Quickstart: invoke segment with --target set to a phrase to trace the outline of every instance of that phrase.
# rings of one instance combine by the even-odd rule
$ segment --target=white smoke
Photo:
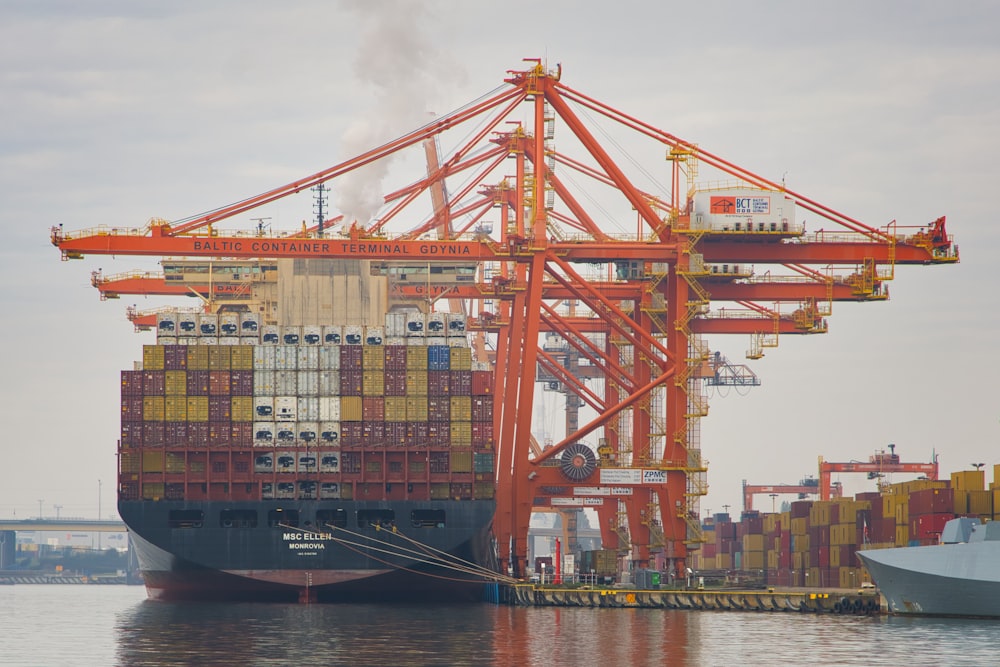
[[[360,81],[375,87],[376,105],[368,117],[354,122],[341,139],[344,157],[357,156],[425,124],[433,95],[436,53],[422,32],[421,22],[428,19],[427,9],[410,0],[342,0],[341,5],[356,15],[360,26],[360,40],[354,65],[355,73]],[[345,218],[345,228],[356,220],[362,225],[366,224],[383,205],[382,183],[392,158],[387,158],[345,174],[333,183],[337,207]]]

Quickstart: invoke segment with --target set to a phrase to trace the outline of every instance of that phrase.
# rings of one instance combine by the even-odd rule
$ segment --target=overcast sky
[[[786,337],[760,361],[745,361],[749,338],[733,337],[709,341],[736,363],[749,363],[764,384],[744,394],[715,395],[701,431],[711,488],[701,512],[740,508],[742,479],[756,484],[793,483],[817,472],[817,460],[862,460],[893,442],[905,461],[928,461],[936,451],[945,475],[973,463],[1000,464],[996,339],[1000,310],[996,289],[1000,239],[994,219],[1000,145],[1000,6],[993,2],[837,2],[825,9],[795,1],[675,3],[619,2],[428,2],[419,10],[404,2],[247,1],[144,3],[131,0],[7,0],[0,11],[0,220],[7,238],[0,246],[2,417],[0,519],[50,515],[96,517],[114,512],[120,369],[130,368],[151,336],[132,333],[124,307],[154,308],[167,302],[138,296],[103,303],[89,283],[90,272],[156,268],[154,259],[98,257],[63,263],[48,239],[52,224],[74,230],[103,225],[140,228],[151,216],[175,220],[254,195],[338,163],[364,148],[372,138],[418,125],[429,111],[445,113],[501,85],[507,69],[523,69],[522,57],[563,64],[563,83],[635,116],[877,228],[888,222],[920,226],[946,214],[963,259],[957,266],[899,267],[887,303],[835,304],[828,335]],[[312,216],[312,200],[298,196],[270,209],[274,227],[291,227]],[[862,477],[841,476],[848,494],[875,487]],[[662,152],[643,167],[670,183]]]

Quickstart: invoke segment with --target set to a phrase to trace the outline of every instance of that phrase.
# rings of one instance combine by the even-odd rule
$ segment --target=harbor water
[[[529,608],[481,604],[459,605],[336,605],[177,603],[148,601],[141,586],[105,585],[0,585],[0,665],[36,666],[199,666],[440,665],[552,666],[609,664],[634,666],[893,665],[921,666],[997,664],[996,638],[1000,621],[886,617],[864,617],[785,613],[684,611],[653,609]]]

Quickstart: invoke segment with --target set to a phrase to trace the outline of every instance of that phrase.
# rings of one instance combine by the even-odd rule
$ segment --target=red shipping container
[[[344,345],[340,347],[340,364],[341,372],[348,371],[362,371],[363,347],[359,345]]]
[[[450,396],[450,371],[428,371],[428,396]]]
[[[446,421],[431,421],[427,423],[427,436],[432,446],[448,447],[450,442],[450,422]]]
[[[250,447],[253,443],[253,426],[252,422],[231,422],[231,445],[238,447]]]
[[[231,421],[231,410],[232,402],[230,396],[227,395],[223,396],[209,396],[208,402],[209,418],[209,422],[227,422]]]
[[[342,445],[352,447],[361,445],[362,439],[362,422],[341,422],[341,435],[340,440]]]
[[[187,346],[183,345],[169,345],[164,347],[164,370],[187,370]]]
[[[908,499],[910,517],[918,515],[946,513],[954,511],[954,492],[950,487],[943,489],[927,489],[911,492]]]
[[[404,447],[407,442],[407,426],[406,422],[386,422],[385,427],[387,446],[392,447]]]
[[[450,380],[450,393],[454,396],[470,396],[472,393],[472,371],[466,370],[452,370]]]
[[[363,371],[359,370],[352,370],[346,371],[342,370],[340,373],[340,396],[361,396],[363,388]],[[355,346],[359,350],[359,346]]]
[[[494,442],[493,421],[480,421],[478,422],[472,422],[472,439],[473,447],[478,449],[491,446]]]
[[[168,447],[186,446],[188,439],[188,422],[165,422],[165,442]]]
[[[717,551],[716,546],[713,541],[702,545],[701,549],[702,555],[706,558],[715,558]]]
[[[209,395],[230,395],[231,387],[231,373],[227,370],[213,370],[209,372]]]
[[[228,445],[231,437],[231,422],[223,422],[211,422],[208,424],[209,436],[208,434],[209,447],[216,448]]]
[[[380,397],[364,397],[362,400],[362,417],[365,422],[375,421],[379,422],[383,422],[385,418],[384,402],[384,398]]]
[[[143,396],[143,371],[121,371],[121,377],[122,397],[131,396]]]
[[[494,393],[494,377],[492,372],[488,371],[472,371],[472,395],[485,395]]]
[[[384,448],[386,444],[384,422],[380,421],[374,421],[370,422],[366,421],[361,423],[362,429],[362,446],[366,449]]]
[[[818,567],[823,568],[829,568],[830,564],[829,547],[827,546],[821,546],[816,549],[817,555],[817,559]]]
[[[428,397],[428,421],[449,421],[451,417],[450,412],[450,397],[446,396],[436,396],[432,395]]]
[[[253,370],[232,370],[230,377],[230,393],[235,396],[253,396]]]
[[[135,421],[131,422],[122,422],[121,427],[121,446],[127,448],[137,448],[142,446],[143,442],[143,423],[140,421]]]
[[[793,501],[790,505],[790,518],[794,519],[797,518],[805,518],[809,517],[810,510],[812,505],[812,501]]]
[[[493,396],[473,396],[471,401],[472,407],[472,422],[492,422],[493,418]]]
[[[423,448],[428,445],[429,435],[429,427],[428,422],[407,422],[407,447],[412,449],[415,448]]]
[[[935,539],[939,537],[945,524],[955,516],[952,512],[945,513],[925,514],[910,518],[910,538],[920,540]]]
[[[187,425],[188,437],[188,441],[191,447],[207,447],[209,439],[209,426],[207,422],[189,422]]]
[[[384,377],[384,390],[385,396],[406,396],[406,371],[405,368],[401,370],[397,369],[386,369]]]
[[[401,370],[405,371],[407,366],[407,346],[393,345],[385,346],[385,366],[386,370]]]
[[[187,395],[192,396],[201,396],[209,394],[209,371],[205,370],[194,370],[187,372],[186,382],[187,386]]]
[[[741,520],[741,524],[743,524],[743,534],[754,535],[763,534],[763,517],[757,513],[756,515],[744,516]]]
[[[164,445],[165,430],[163,422],[144,422],[143,427],[143,434],[142,438],[144,447],[159,447]]]
[[[147,396],[162,396],[165,392],[165,371],[143,371],[143,394]]]
[[[143,421],[143,399],[141,395],[138,396],[128,396],[123,398],[121,404],[122,418],[122,422],[131,421],[139,422]]]

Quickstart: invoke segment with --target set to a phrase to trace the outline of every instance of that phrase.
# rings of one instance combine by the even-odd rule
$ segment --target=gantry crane
[[[807,478],[800,481],[798,485],[788,484],[764,485],[752,485],[743,480],[743,508],[744,512],[753,510],[753,499],[754,495],[766,494],[771,496],[792,494],[797,496],[801,499],[807,496],[820,495],[819,481],[815,478]],[[831,485],[830,496],[834,498],[842,497],[842,486],[838,481]]]
[[[939,471],[937,455],[933,454],[931,463],[901,462],[899,455],[895,453],[895,444],[890,444],[888,454],[883,450],[870,456],[868,462],[853,461],[844,463],[824,461],[823,457],[819,456],[819,479],[821,500],[826,500],[830,498],[831,486],[830,478],[833,473],[866,473],[869,479],[880,479],[890,473],[911,473],[923,476],[930,480],[937,480]]]
[[[637,566],[656,560],[682,577],[688,552],[701,543],[698,500],[708,489],[697,421],[708,413],[701,368],[711,356],[702,334],[742,333],[751,335],[750,358],[776,345],[781,334],[825,333],[833,300],[880,300],[883,282],[893,278],[895,264],[949,264],[959,261],[943,217],[919,228],[871,227],[689,142],[623,113],[562,83],[561,72],[532,59],[526,69],[509,71],[504,89],[335,166],[234,204],[178,222],[153,219],[143,228],[100,227],[73,233],[54,226],[50,237],[66,260],[93,254],[249,259],[348,259],[378,262],[475,262],[488,268],[482,282],[447,297],[470,299],[473,327],[489,336],[494,345],[497,510],[494,525],[501,567],[523,575],[530,512],[536,498],[577,497],[579,488],[596,489],[604,547],[627,548]],[[225,231],[217,225],[299,192],[319,186],[380,159],[420,146],[459,128],[464,135],[436,169],[387,194],[377,219],[347,221],[337,234],[306,230],[284,235],[260,229]],[[597,415],[540,454],[529,458],[537,365],[546,366]],[[596,137],[610,128],[664,148],[672,178],[668,191],[643,185],[643,168],[633,173],[622,159]],[[538,345],[546,331],[558,332],[601,376],[592,390]],[[765,224],[754,217],[772,197],[818,216],[829,231],[809,232],[793,215]],[[736,182],[749,203],[698,187],[699,169],[709,168]],[[418,211],[417,198],[448,180],[458,182],[438,204],[446,210]],[[727,226],[708,223],[700,204],[748,213]],[[625,213],[611,215],[614,231],[605,228],[607,205],[585,206],[600,190]],[[554,138],[555,124],[570,133],[579,156],[557,150]],[[581,441],[594,434],[602,439],[600,460]],[[490,235],[479,224],[488,212],[499,219]],[[452,234],[434,238],[441,220],[452,220]],[[559,305],[566,298],[578,304],[575,316]]]

